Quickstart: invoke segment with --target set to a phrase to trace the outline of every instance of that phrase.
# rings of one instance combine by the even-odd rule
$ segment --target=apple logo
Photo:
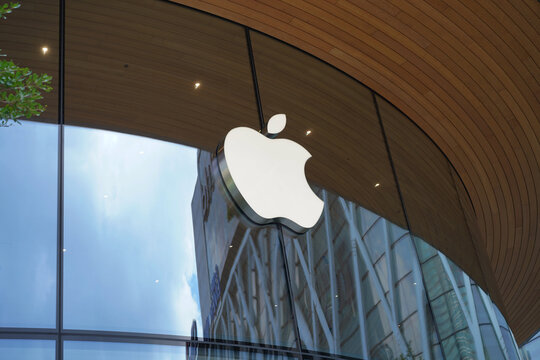
[[[255,130],[245,127],[235,128],[229,131],[217,153],[219,168],[225,185],[233,200],[247,216],[251,220],[257,224],[280,223],[294,231],[300,233],[307,231],[316,224],[322,214],[324,203],[312,190],[306,179],[304,170],[306,161],[312,156],[304,147],[293,141],[286,139],[273,139],[286,127],[286,114],[276,114],[268,122],[266,136]]]

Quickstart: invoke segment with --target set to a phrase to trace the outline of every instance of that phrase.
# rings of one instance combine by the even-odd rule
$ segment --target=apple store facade
[[[474,209],[458,173],[437,146],[402,113],[372,90],[322,61],[272,37],[208,14],[162,0],[107,1],[103,0],[27,0],[0,24],[0,48],[16,63],[53,76],[53,91],[43,96],[48,109],[40,116],[0,130],[0,359],[64,360],[95,359],[119,360],[212,359],[520,359],[518,347],[484,275],[482,259],[470,260],[475,236]],[[325,202],[321,218],[313,228],[300,235],[279,224],[259,225],[250,221],[229,197],[219,170],[215,151],[229,130],[242,125],[263,132],[270,116],[285,112],[288,125],[278,137],[294,140],[313,155],[304,168],[312,189]],[[256,161],[269,162],[265,154]]]

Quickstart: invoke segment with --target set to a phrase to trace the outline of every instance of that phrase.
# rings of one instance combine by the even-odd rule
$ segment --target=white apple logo
[[[312,156],[305,148],[293,141],[286,139],[271,139],[283,130],[286,124],[286,114],[277,114],[270,119],[267,127],[268,135],[266,136],[250,128],[244,127],[233,128],[226,136],[223,145],[218,151],[219,168],[226,186],[233,199],[243,212],[253,221],[259,224],[280,223],[299,233],[304,232],[313,227],[319,219],[323,211],[324,203],[311,189],[306,179],[304,171],[305,163]]]

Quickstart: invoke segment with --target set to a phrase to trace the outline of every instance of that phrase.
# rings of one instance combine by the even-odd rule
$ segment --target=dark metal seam
[[[376,113],[379,123],[389,161],[393,175],[394,181],[405,219],[409,231],[413,249],[420,267],[420,272],[422,277],[424,293],[426,294],[426,302],[433,321],[435,322],[435,317],[432,309],[427,287],[420,260],[416,247],[413,232],[407,214],[406,207],[399,183],[398,177],[391,153],[390,148],[377,101],[375,92],[371,91],[373,101]],[[441,338],[437,324],[434,322],[434,327],[436,331],[437,339],[440,346],[443,359],[447,360],[442,346]]]
[[[258,111],[259,121],[260,130],[263,131],[265,127],[265,123],[264,118],[262,105],[260,95],[256,70],[255,65],[255,61],[251,41],[250,32],[250,28],[244,27],[248,52],[253,82],[254,93]]]

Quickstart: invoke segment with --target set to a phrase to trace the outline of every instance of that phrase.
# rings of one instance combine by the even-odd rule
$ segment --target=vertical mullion
[[[260,130],[263,131],[265,127],[265,124],[261,99],[259,90],[256,70],[255,66],[255,62],[253,52],[249,28],[245,27],[245,32],[247,47],[249,58],[251,71],[252,75],[254,92],[258,113]]]
[[[388,139],[384,127],[375,93],[371,90],[374,105],[385,147],[392,172],[396,188],[403,212],[406,224],[408,228],[410,236],[412,247],[416,256],[416,259],[421,268],[420,258],[416,246],[406,209],[406,207],[396,171],[391,153]],[[434,324],[435,331],[438,343],[439,343],[443,360],[446,360],[446,356],[443,349],[439,330],[437,324]],[[424,286],[424,292],[426,296],[426,300],[432,319],[436,320],[432,308],[427,287]],[[422,284],[426,284],[422,267],[420,271],[422,279]],[[427,326],[427,324],[421,324],[421,326]]]
[[[294,296],[292,292],[292,286],[291,282],[289,269],[284,240],[283,229],[281,225],[276,225],[278,233],[278,237],[281,253],[283,264],[283,268],[285,273],[285,277],[287,289],[288,300],[291,311],[292,322],[295,334],[297,350],[300,355],[300,359],[303,359],[301,343],[300,334],[297,321],[295,304],[294,303]]]
[[[295,334],[297,351],[299,352],[300,359],[303,359],[301,343],[297,321],[291,282],[284,241],[283,231],[281,225],[275,225],[278,233],[278,238],[285,276],[289,306],[291,310],[291,318]],[[245,31],[247,47],[249,58],[252,75],[253,84],[259,119],[260,130],[264,131],[265,125],[262,104],[259,89],[251,40],[249,28],[245,27]]]
[[[64,204],[64,113],[65,57],[65,0],[59,0],[59,70],[58,93],[58,171],[57,208],[57,279],[56,308],[56,329],[57,333],[56,342],[56,360],[63,360],[62,332],[63,324],[63,251]]]

